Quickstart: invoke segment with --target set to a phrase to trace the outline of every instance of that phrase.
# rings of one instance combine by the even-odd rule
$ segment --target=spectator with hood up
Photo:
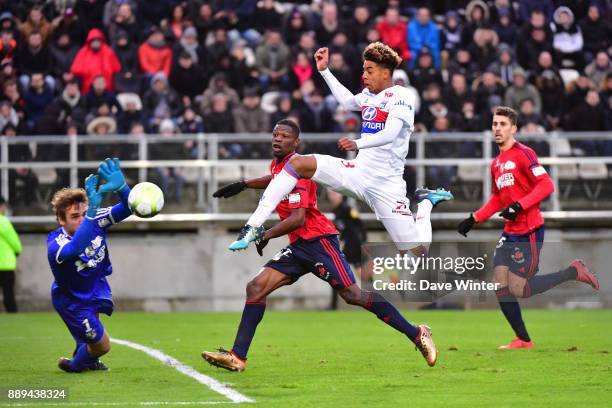
[[[95,28],[89,31],[85,45],[78,52],[72,64],[71,69],[72,74],[81,81],[81,93],[87,92],[96,76],[101,75],[104,77],[108,90],[113,90],[113,75],[121,70],[121,65],[116,55],[110,46],[106,44],[103,33],[98,29]]]
[[[575,21],[573,12],[568,7],[562,6],[556,9],[553,15],[553,22],[551,22],[551,29],[553,33],[553,48],[555,52],[557,63],[560,67],[566,67],[573,68],[581,72],[584,67],[585,61],[583,52],[584,42],[581,30]]]

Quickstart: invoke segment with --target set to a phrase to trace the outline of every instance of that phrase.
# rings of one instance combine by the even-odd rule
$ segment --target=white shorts
[[[412,249],[420,245],[419,236],[412,213],[409,207],[410,202],[406,195],[406,184],[403,178],[397,176],[386,178],[376,174],[370,169],[360,167],[360,163],[353,160],[346,160],[327,155],[314,154],[317,163],[317,167],[312,180],[344,195],[350,196],[366,202],[375,213],[378,220],[382,222],[393,241],[400,250]]]

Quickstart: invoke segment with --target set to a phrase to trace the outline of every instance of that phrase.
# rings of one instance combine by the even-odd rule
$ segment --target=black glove
[[[240,181],[222,187],[213,193],[213,198],[228,198],[238,194],[248,187],[245,181]]]
[[[256,247],[257,251],[260,256],[263,256],[263,250],[267,245],[269,241],[270,240],[264,239],[260,239],[262,240],[256,241]]]
[[[458,226],[457,229],[458,233],[459,233],[465,237],[467,237],[467,233],[472,229],[476,222],[472,214],[470,214],[470,216],[462,221],[461,222]]]
[[[499,215],[504,218],[511,221],[514,221],[517,217],[519,213],[522,209],[522,206],[517,202],[515,202],[500,213]]]

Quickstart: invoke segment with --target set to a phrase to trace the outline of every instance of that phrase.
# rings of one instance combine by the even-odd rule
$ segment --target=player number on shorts
[[[89,322],[88,319],[84,319],[82,323],[83,325],[84,323],[87,332],[91,332],[91,330],[92,330]]]

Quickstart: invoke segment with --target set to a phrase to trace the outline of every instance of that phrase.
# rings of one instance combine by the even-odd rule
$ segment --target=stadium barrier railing
[[[164,167],[183,168],[188,174],[188,181],[195,186],[195,210],[181,214],[162,213],[153,221],[243,221],[249,215],[244,212],[221,212],[218,200],[212,198],[210,192],[215,191],[220,184],[245,176],[254,176],[266,171],[271,158],[266,156],[271,138],[269,134],[227,134],[202,133],[167,136],[153,135],[54,136],[22,136],[12,137],[0,136],[0,193],[9,201],[9,175],[12,169],[31,169],[43,175],[63,170],[67,183],[72,187],[81,185],[82,172],[96,170],[100,160],[110,155],[119,155],[122,167],[132,174],[134,181],[142,182],[151,177],[147,170]],[[583,186],[587,198],[596,200],[601,193],[611,186],[612,172],[608,172],[608,167],[612,167],[612,156],[581,156],[571,155],[582,150],[573,146],[594,145],[602,152],[612,152],[612,132],[550,132],[543,134],[520,134],[517,139],[528,144],[534,144],[545,152],[540,155],[540,162],[547,167],[556,189],[546,205],[547,217],[563,219],[612,219],[612,200],[604,199],[594,208],[568,210],[564,206],[566,189],[560,191],[560,183],[563,179]],[[478,186],[477,196],[471,195],[474,207],[487,200],[491,190],[490,166],[492,158],[497,154],[490,132],[450,133],[416,133],[411,136],[411,151],[405,165],[414,169],[414,179],[417,186],[425,185],[428,178],[428,168],[442,166],[453,167],[453,189],[462,188],[469,184]],[[302,134],[307,153],[316,152],[322,145],[333,146],[342,134]],[[9,147],[27,145],[35,159],[25,162],[9,161]],[[243,157],[252,149],[260,152],[259,159],[238,158],[222,158],[222,151],[231,152],[232,145],[241,147]],[[14,217],[17,222],[48,223],[53,217],[32,213]],[[432,218],[440,220],[456,220],[464,217],[464,213],[437,211]],[[363,219],[375,218],[373,214],[365,213]],[[349,152],[348,158],[354,157],[354,152]]]

